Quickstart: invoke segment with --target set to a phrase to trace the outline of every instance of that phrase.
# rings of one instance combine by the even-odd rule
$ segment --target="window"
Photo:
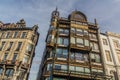
[[[66,49],[61,48],[57,48],[56,53],[56,57],[61,58],[67,58],[68,54],[68,50]]]
[[[85,46],[89,46],[89,40],[84,40],[85,44],[84,42]]]
[[[98,45],[97,43],[93,42],[91,42],[90,45],[92,48],[92,50],[99,50]]]
[[[47,71],[51,71],[52,69],[52,64],[47,64]]]
[[[107,40],[105,39],[103,39],[103,43],[104,45],[108,45]]]
[[[69,30],[68,29],[64,29],[60,28],[59,30],[59,34],[64,34],[68,35],[69,34]]]
[[[84,42],[83,44],[83,39],[79,38],[76,38],[76,42],[78,44],[76,45],[83,46]]]
[[[89,34],[90,39],[97,39],[97,38],[96,34],[90,33]]]
[[[3,60],[5,61],[7,59],[8,53],[5,53],[4,56]]]
[[[71,37],[71,43],[74,44],[75,44],[75,37]]]
[[[6,69],[5,75],[8,76],[8,77],[13,75],[14,70],[12,69]]]
[[[79,52],[71,52],[71,56],[70,54],[71,60],[82,61],[88,61],[88,54]]]
[[[75,28],[71,28],[71,33],[75,33],[75,31],[76,33]]]
[[[14,55],[12,61],[13,62],[15,62],[17,57],[17,53],[14,53]]]
[[[100,73],[102,74],[103,72],[103,70],[93,69],[92,69],[93,74],[94,72],[97,73],[95,72]]]
[[[0,74],[2,74],[3,70],[4,69],[0,67]]]
[[[83,36],[83,30],[81,29],[76,29],[76,34],[82,36]]]
[[[58,39],[58,44],[68,46],[68,38],[60,37]]]
[[[21,38],[25,38],[26,36],[26,32],[23,32]]]
[[[117,40],[113,40],[114,46],[115,48],[119,48],[120,46],[119,41]]]
[[[28,44],[26,50],[26,52],[31,52],[33,48],[33,45],[32,44]]]
[[[16,38],[18,34],[17,30],[14,34],[13,38]]]
[[[17,45],[16,51],[19,51],[22,45],[22,42],[18,42],[18,47]]]
[[[119,64],[120,62],[120,52],[117,52],[118,60]]]
[[[105,51],[107,61],[111,61],[110,62],[112,61],[110,53],[110,51],[106,50]]]
[[[86,30],[84,30],[84,35],[88,35],[88,31]]]
[[[101,62],[100,57],[100,55],[98,54],[91,53],[91,61],[93,62],[100,63]]]
[[[26,72],[26,70],[21,69],[20,72],[19,77],[18,75],[17,80],[23,80]]]
[[[75,73],[82,73],[80,72],[85,73],[90,73],[90,69],[85,67],[75,66],[70,66],[70,71],[74,72]]]
[[[2,39],[4,35],[4,32],[2,32],[1,37]]]
[[[0,52],[4,47],[6,42],[3,41],[0,47]]]
[[[65,70],[66,72],[67,68],[67,65],[61,64],[55,64],[55,70]]]
[[[27,64],[29,60],[29,56],[28,55],[24,55],[23,62],[23,64]]]
[[[10,32],[7,32],[6,38],[9,38],[10,36]]]
[[[11,51],[10,50],[13,44],[13,42],[10,42],[9,47],[8,46],[7,51]]]

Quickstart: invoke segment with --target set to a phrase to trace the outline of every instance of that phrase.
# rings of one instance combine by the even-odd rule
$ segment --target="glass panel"
[[[26,32],[23,32],[21,38],[25,38],[26,36]]]
[[[5,76],[9,76],[8,77],[13,75],[13,69],[7,69],[5,73],[7,75]]]
[[[75,38],[73,37],[71,37],[71,43],[74,44],[75,44]]]
[[[63,57],[66,58],[67,58],[68,53],[67,49],[63,49]]]
[[[47,71],[53,70],[52,69],[52,64],[48,64],[47,67]]]
[[[86,30],[84,30],[84,35],[88,35],[88,31]]]
[[[0,52],[4,47],[6,42],[3,41],[0,47]]]
[[[82,67],[76,67],[76,71],[80,72],[84,72],[84,68]]]
[[[85,72],[88,73],[90,73],[90,70],[87,68],[85,68]]]
[[[16,62],[15,61],[17,57],[17,54],[15,53],[13,57],[12,62]]]
[[[89,41],[87,40],[85,40],[85,46],[89,46]]]
[[[70,56],[72,61],[73,60],[75,59],[75,56],[73,52],[72,51]]]
[[[71,28],[71,32],[74,33],[75,33],[75,28]]]
[[[13,37],[16,38],[18,34],[17,30],[16,32],[15,32]]]
[[[61,69],[63,70],[67,70],[67,65],[61,65]]]
[[[18,47],[17,45],[16,51],[19,51],[22,45],[22,42],[18,42]]]
[[[2,74],[3,70],[0,66],[0,74]]]
[[[68,39],[66,38],[64,38],[64,43],[63,44],[67,46],[68,44]]]
[[[83,30],[81,29],[76,29],[76,33],[77,35],[81,35],[82,37],[83,33]]]
[[[9,38],[10,34],[10,32],[7,32],[6,38]]]
[[[72,71],[75,71],[75,66],[70,66],[70,70]]]
[[[77,38],[76,37],[77,41],[77,44],[82,45],[83,45],[83,39]]]
[[[59,64],[55,64],[55,70],[61,70],[61,65]]]
[[[11,48],[13,44],[13,42],[10,42],[9,47],[8,46],[7,50],[8,52]]]

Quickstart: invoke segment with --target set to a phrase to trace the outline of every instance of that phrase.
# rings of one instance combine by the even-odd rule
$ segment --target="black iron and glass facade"
[[[93,23],[88,22],[86,15],[79,11],[74,11],[66,18],[60,17],[59,13],[56,8],[56,10],[52,12],[51,21],[51,22],[46,39],[46,46],[45,50],[43,54],[42,62],[40,68],[41,68],[40,75],[39,73],[40,77],[38,80],[94,80],[92,79],[99,80],[103,80],[105,79],[103,65],[101,56],[98,33],[99,33],[99,30],[98,25],[96,21]]]

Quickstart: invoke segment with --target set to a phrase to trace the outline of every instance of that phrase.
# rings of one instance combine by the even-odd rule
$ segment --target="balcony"
[[[22,63],[22,67],[25,68],[29,68],[30,64],[24,63]]]
[[[80,45],[74,44],[70,44],[71,49],[77,50],[90,51],[90,47],[88,46]]]

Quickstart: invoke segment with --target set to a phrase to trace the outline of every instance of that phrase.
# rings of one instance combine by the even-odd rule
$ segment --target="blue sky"
[[[57,5],[61,17],[67,17],[70,13],[76,9],[84,13],[86,13],[85,14],[90,22],[94,22],[94,18],[96,18],[98,22],[100,28],[102,32],[111,31],[111,32],[120,33],[120,24],[119,26],[120,20],[120,0],[0,0],[0,21],[1,21],[5,23],[11,23],[16,22],[23,18],[24,18],[27,24],[27,26],[31,27],[32,26],[35,24],[38,24],[39,26],[39,30],[40,36],[38,44],[36,50],[36,54],[34,58],[32,67],[30,72],[31,72],[29,79],[30,80],[36,80],[36,77],[41,59],[45,45],[45,39],[49,26],[51,14],[52,11],[55,10],[55,9]]]

